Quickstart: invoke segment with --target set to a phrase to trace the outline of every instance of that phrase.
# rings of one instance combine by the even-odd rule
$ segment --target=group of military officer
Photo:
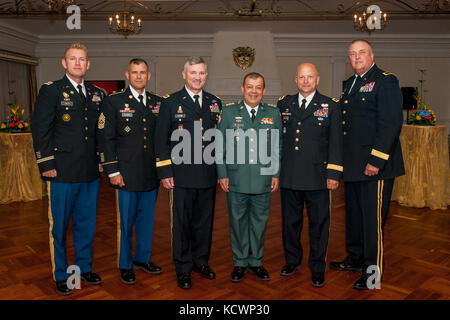
[[[240,282],[247,270],[263,281],[271,280],[269,274],[262,264],[265,232],[270,210],[271,194],[281,188],[283,244],[286,262],[280,272],[281,276],[291,276],[301,267],[303,249],[300,242],[305,202],[309,221],[311,284],[317,287],[323,287],[330,225],[331,191],[337,189],[342,178],[345,182],[346,214],[346,248],[349,255],[342,261],[329,263],[332,269],[359,271],[363,276],[353,285],[357,289],[369,289],[369,266],[377,266],[377,279],[381,279],[383,268],[383,228],[387,215],[394,178],[404,173],[399,138],[402,121],[401,94],[396,77],[379,69],[375,64],[371,45],[364,40],[356,40],[349,46],[349,58],[356,75],[345,82],[342,100],[331,99],[316,91],[320,78],[317,68],[311,63],[299,64],[295,79],[299,93],[280,98],[276,107],[261,102],[266,89],[264,77],[255,71],[246,75],[241,86],[243,100],[223,107],[220,98],[203,90],[207,76],[207,65],[201,57],[190,57],[181,72],[186,85],[179,91],[162,98],[144,90],[151,76],[146,60],[131,59],[125,74],[130,86],[121,91],[107,96],[103,90],[87,83],[83,79],[90,66],[85,45],[74,43],[66,49],[62,62],[66,75],[60,80],[44,84],[39,91],[34,110],[32,132],[37,161],[43,178],[47,184],[49,201],[48,218],[50,251],[53,276],[58,294],[67,295],[74,292],[67,279],[66,235],[70,217],[73,221],[74,264],[79,266],[82,280],[89,284],[100,284],[102,280],[91,268],[100,172],[104,171],[116,193],[117,233],[117,264],[122,282],[133,285],[136,281],[135,269],[158,275],[163,270],[151,261],[153,226],[156,199],[160,182],[169,192],[172,255],[179,288],[191,288],[191,271],[197,272],[206,279],[214,279],[216,274],[208,264],[210,255],[217,181],[227,196],[231,242],[234,266],[230,281]],[[193,152],[177,149],[179,142],[172,138],[179,132],[189,132],[187,145]],[[200,146],[200,151],[215,148],[215,164],[194,152]],[[207,130],[217,128],[216,138],[205,139]],[[136,239],[134,254],[132,249],[133,227]],[[268,151],[266,160],[258,148]]]

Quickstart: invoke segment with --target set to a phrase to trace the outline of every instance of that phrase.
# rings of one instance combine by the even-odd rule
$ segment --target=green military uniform
[[[273,177],[278,178],[279,174],[282,130],[280,114],[277,108],[264,104],[260,104],[254,120],[252,121],[243,101],[224,107],[218,128],[222,134],[223,140],[223,149],[216,145],[218,179],[229,178],[229,191],[227,195],[232,250],[234,254],[234,265],[238,267],[256,267],[261,266],[264,244],[264,235],[270,209],[271,182]],[[267,151],[258,150],[262,145],[267,146]],[[267,138],[265,143],[261,140]]]

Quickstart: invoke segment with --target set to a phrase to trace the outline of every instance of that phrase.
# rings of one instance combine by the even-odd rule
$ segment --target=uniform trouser
[[[216,186],[208,188],[188,188],[176,187],[169,191],[169,204],[171,216],[172,254],[176,273],[191,272],[193,265],[200,266],[208,263],[210,254],[213,224]]]
[[[330,190],[303,191],[281,188],[282,217],[282,229],[283,241],[286,263],[300,265],[302,261],[303,251],[301,243],[301,233],[303,225],[303,215],[304,203],[306,203],[309,224],[310,253],[309,254],[309,267],[312,272],[325,272],[326,266],[326,257],[329,237],[330,217]]]
[[[100,178],[91,182],[71,183],[51,182],[47,181],[47,189],[49,201],[48,212],[49,237],[50,251],[53,279],[56,281],[66,280],[70,274],[66,273],[68,265],[66,254],[66,241],[68,224],[71,216],[73,221],[72,227],[73,243],[75,251],[74,264],[80,268],[81,273],[91,272],[93,246],[96,222],[96,216]]]
[[[394,179],[382,180],[355,182],[345,182],[346,222],[346,248],[350,262],[362,265],[366,267],[371,266],[377,266],[381,276],[383,269],[383,228],[387,217],[394,181]]]
[[[248,194],[231,191],[227,193],[227,199],[229,215],[229,223],[234,265],[238,267],[245,267],[249,266],[256,267],[262,265],[265,231],[270,210],[271,192],[259,194]]]
[[[123,269],[131,269],[133,261],[142,263],[151,261],[152,241],[155,207],[158,189],[157,188],[147,192],[133,192],[122,190],[116,190],[117,214],[117,226],[118,268]],[[133,225],[135,229],[136,240],[134,258],[132,254]]]

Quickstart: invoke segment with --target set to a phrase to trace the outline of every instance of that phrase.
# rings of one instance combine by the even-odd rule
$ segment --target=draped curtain
[[[18,54],[0,50],[0,121],[4,121],[6,117],[11,113],[8,104],[13,102],[14,94],[18,104],[25,110],[23,119],[28,121],[31,119],[32,109],[37,94],[35,68],[38,61],[36,58],[26,56]]]

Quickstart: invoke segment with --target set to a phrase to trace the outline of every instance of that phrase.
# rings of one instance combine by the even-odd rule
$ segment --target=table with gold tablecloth
[[[0,204],[4,204],[16,201],[28,201],[41,199],[45,194],[45,186],[41,179],[34,153],[31,133],[0,133],[0,170],[1,174],[0,185]]]
[[[447,126],[427,126],[403,125],[400,138],[405,166],[405,175],[396,179],[393,190],[392,199],[405,206],[421,208],[426,207],[433,209],[446,209],[450,202],[450,185],[449,154],[447,132]]]

